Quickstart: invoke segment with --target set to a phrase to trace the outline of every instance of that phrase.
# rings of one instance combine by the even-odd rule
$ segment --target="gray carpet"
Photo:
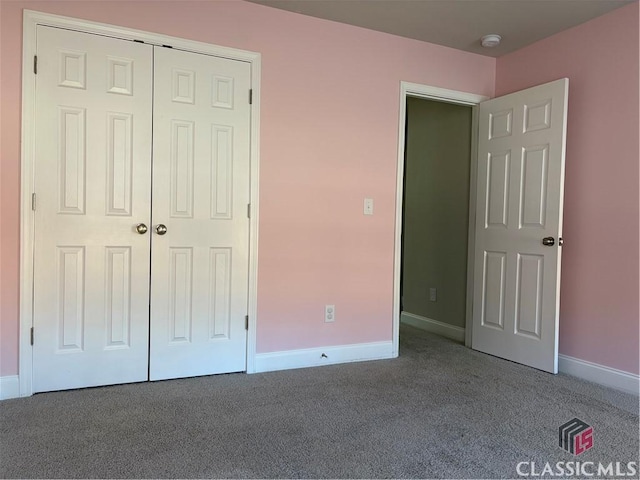
[[[563,375],[554,376],[473,351],[448,340],[403,325],[401,339],[401,356],[397,359],[250,375],[237,374],[41,394],[28,398],[0,402],[0,477],[133,478],[246,478],[515,478],[517,462],[534,461],[541,470],[545,463],[562,461],[623,462],[638,461],[639,438],[638,398]],[[576,458],[557,446],[558,426],[576,416],[594,427],[594,447]]]

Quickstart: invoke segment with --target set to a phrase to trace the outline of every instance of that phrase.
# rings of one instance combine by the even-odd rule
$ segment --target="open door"
[[[479,130],[474,274],[472,348],[490,354],[556,374],[558,363],[558,329],[563,195],[568,79],[562,79],[481,103],[479,110]]]

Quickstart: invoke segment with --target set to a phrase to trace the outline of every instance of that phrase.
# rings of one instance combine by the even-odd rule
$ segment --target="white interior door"
[[[154,55],[154,135],[151,311],[150,380],[240,371],[246,370],[246,342],[245,317],[247,313],[248,283],[249,223],[247,212],[249,198],[250,64],[243,62],[160,47],[156,47]]]
[[[35,210],[33,392],[147,380],[148,360],[149,234],[138,234],[136,224],[150,224],[152,46],[43,26],[37,26],[38,70],[36,80]]]
[[[480,105],[477,188],[472,344],[474,349],[557,374],[558,338],[558,324],[564,170],[568,79],[563,79],[484,102]]]

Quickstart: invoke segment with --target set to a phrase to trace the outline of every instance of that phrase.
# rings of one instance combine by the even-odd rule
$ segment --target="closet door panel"
[[[249,191],[250,67],[248,63],[188,52],[156,47],[154,51],[154,139],[151,309],[150,376],[151,380],[242,371],[246,370],[246,341],[245,318],[247,314],[249,233],[247,210]]]
[[[33,392],[142,381],[147,379],[148,359],[148,318],[150,233],[139,234],[137,224],[150,225],[151,165],[152,47],[138,43],[38,25],[37,30],[38,72],[36,78],[35,210]]]

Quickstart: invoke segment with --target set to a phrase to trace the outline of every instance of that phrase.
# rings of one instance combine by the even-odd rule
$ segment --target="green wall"
[[[467,249],[472,108],[416,98],[407,98],[407,115],[403,249],[403,311],[465,328]],[[429,301],[429,288],[437,288],[437,302]]]

